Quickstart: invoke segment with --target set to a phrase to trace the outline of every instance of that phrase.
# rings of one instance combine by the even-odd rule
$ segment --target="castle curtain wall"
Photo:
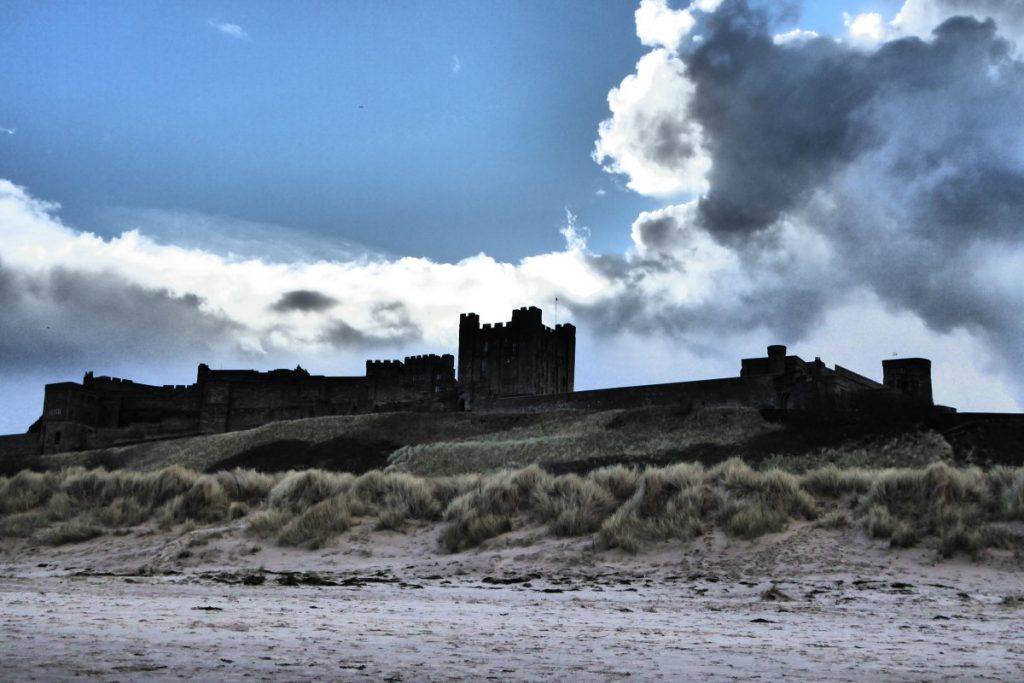
[[[277,421],[388,410],[443,410],[454,409],[520,411],[629,408],[650,405],[712,406],[731,405],[825,413],[857,413],[877,418],[928,414],[933,408],[929,360],[917,358],[883,360],[884,385],[837,365],[830,369],[819,359],[809,362],[787,353],[784,345],[769,345],[766,357],[741,359],[740,377],[578,392],[574,392],[575,326],[568,324],[545,327],[539,307],[514,309],[509,322],[482,325],[474,312],[460,315],[458,373],[452,354],[409,356],[403,360],[368,360],[364,377],[334,377],[311,375],[299,366],[292,370],[215,370],[200,364],[195,385],[150,386],[116,378],[85,375],[82,383],[66,382],[47,385],[42,416],[29,434],[0,439],[0,454],[24,452],[33,441],[37,452],[52,453],[196,434],[210,434],[250,428]]]

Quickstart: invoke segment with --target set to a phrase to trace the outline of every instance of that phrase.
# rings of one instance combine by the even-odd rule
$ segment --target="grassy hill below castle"
[[[917,425],[875,425],[774,422],[752,408],[724,407],[690,410],[665,405],[631,409],[537,413],[383,413],[368,415],[324,417],[273,423],[252,429],[221,434],[161,440],[90,451],[49,455],[27,463],[6,463],[9,475],[24,467],[53,470],[73,466],[149,471],[175,465],[206,472],[243,467],[268,472],[315,468],[362,473],[376,468],[432,476],[488,471],[538,464],[552,473],[582,473],[608,465],[662,466],[678,462],[700,462],[708,466],[736,456],[751,464],[781,464],[790,469],[804,470],[826,462],[856,466],[915,466],[939,460],[969,462],[975,450],[954,441],[955,449],[941,435]]]

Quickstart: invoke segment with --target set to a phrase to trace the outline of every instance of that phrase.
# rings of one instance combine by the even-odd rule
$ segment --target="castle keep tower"
[[[886,387],[900,391],[913,398],[930,405],[933,403],[931,376],[931,361],[923,358],[901,358],[901,359],[882,360],[883,370],[883,382]]]
[[[467,410],[480,403],[501,397],[569,393],[574,389],[575,327],[570,324],[556,325],[554,329],[543,325],[541,308],[524,307],[513,311],[511,322],[480,325],[478,314],[468,313],[460,315],[458,369],[461,406]]]

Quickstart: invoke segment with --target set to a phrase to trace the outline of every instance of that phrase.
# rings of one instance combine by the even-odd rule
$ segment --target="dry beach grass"
[[[374,470],[361,475],[313,470],[269,474],[240,469],[204,474],[176,466],[148,472],[75,468],[52,472],[23,471],[0,481],[0,537],[27,538],[42,544],[71,543],[149,523],[165,530],[178,525],[208,525],[242,519],[252,535],[290,546],[318,548],[350,529],[353,518],[373,518],[376,528],[400,531],[410,524],[440,524],[439,550],[461,552],[517,528],[535,525],[556,537],[592,535],[600,546],[638,552],[650,544],[671,539],[689,540],[717,528],[734,538],[749,539],[786,530],[794,520],[815,520],[826,529],[857,523],[869,537],[888,540],[895,547],[924,544],[945,558],[960,553],[979,558],[988,548],[1020,549],[1024,543],[1024,468],[957,468],[941,462],[918,468],[841,468],[830,464],[796,474],[779,468],[755,469],[735,458],[709,468],[693,462],[643,469],[618,466],[598,469],[585,475],[552,474],[535,465],[485,474],[430,477]]]
[[[1,649],[8,677],[71,680],[188,677],[206,680],[239,678],[421,680],[655,679],[660,678],[819,680],[857,681],[888,674],[914,680],[984,676],[1001,680],[1024,664],[1024,655],[1001,635],[1018,631],[1024,617],[1024,467],[970,467],[935,433],[883,434],[870,440],[814,442],[801,450],[776,451],[781,430],[753,411],[734,409],[687,411],[657,408],[555,416],[446,416],[440,422],[390,415],[305,420],[236,433],[130,447],[121,451],[53,456],[46,471],[22,471],[0,478],[0,621],[8,639]],[[307,462],[313,442],[326,467],[259,468],[259,457],[284,457],[297,447],[295,463]],[[879,642],[865,643],[862,633],[881,633]]]
[[[837,464],[814,464],[811,457],[755,467],[735,458],[709,467],[695,462],[643,468],[619,465],[560,475],[535,465],[472,474],[421,476],[395,470],[358,474],[311,469],[269,474],[243,468],[203,473],[176,465],[145,471],[72,468],[0,478],[0,620],[5,675],[14,680],[170,679],[405,680],[646,680],[667,679],[746,680],[767,676],[777,680],[977,679],[1010,680],[1024,663],[1024,651],[1005,637],[1023,626],[1024,468],[958,468],[916,452],[923,465],[899,468],[873,466],[889,457],[863,452]]]

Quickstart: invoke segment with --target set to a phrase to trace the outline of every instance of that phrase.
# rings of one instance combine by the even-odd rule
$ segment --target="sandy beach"
[[[5,539],[0,547],[0,615],[4,680],[466,680],[825,680],[830,681],[1019,680],[1024,666],[1024,577],[1019,556],[994,552],[983,562],[937,560],[929,549],[895,551],[852,530],[826,531],[805,523],[750,543],[711,533],[691,543],[661,543],[637,555],[596,549],[591,539],[552,539],[537,529],[519,530],[463,554],[444,554],[437,549],[437,527],[425,524],[406,533],[374,531],[364,523],[318,552],[258,544],[236,524],[177,534],[146,529],[53,549]]]

